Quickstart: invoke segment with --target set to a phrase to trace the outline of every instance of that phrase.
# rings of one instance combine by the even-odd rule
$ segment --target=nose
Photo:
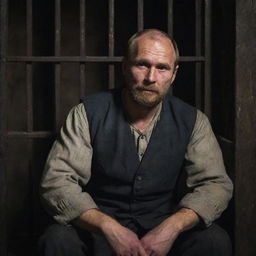
[[[145,82],[149,83],[150,84],[155,83],[156,81],[156,71],[154,67],[149,67],[151,68],[148,68],[145,78]]]

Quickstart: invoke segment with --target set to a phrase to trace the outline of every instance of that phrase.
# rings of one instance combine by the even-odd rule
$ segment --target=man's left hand
[[[181,208],[180,210],[165,220],[159,225],[146,234],[141,240],[142,245],[146,252],[150,256],[166,256],[171,249],[176,239],[180,233],[193,227],[199,222],[199,218],[197,214],[191,209]]]
[[[164,256],[168,254],[168,253],[171,249],[174,242],[178,235],[178,232],[168,226],[168,228],[165,227],[163,222],[160,225],[153,229],[144,236],[141,240],[142,245],[149,256]]]

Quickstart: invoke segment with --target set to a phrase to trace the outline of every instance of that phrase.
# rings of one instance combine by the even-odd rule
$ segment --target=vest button
[[[140,181],[142,180],[142,177],[141,176],[137,176],[137,180]]]

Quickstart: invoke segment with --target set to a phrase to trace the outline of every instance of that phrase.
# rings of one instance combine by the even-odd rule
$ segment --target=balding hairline
[[[127,47],[125,55],[125,57],[128,61],[134,53],[137,41],[143,37],[147,37],[146,38],[151,40],[158,41],[161,39],[159,38],[164,38],[169,40],[174,50],[175,54],[175,61],[174,66],[175,68],[178,64],[179,58],[179,51],[177,45],[175,41],[171,36],[164,32],[156,29],[147,29],[140,31],[133,35],[128,41]]]

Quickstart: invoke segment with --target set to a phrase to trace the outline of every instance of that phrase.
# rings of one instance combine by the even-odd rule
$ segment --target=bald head
[[[138,41],[144,39],[148,39],[153,41],[157,41],[166,40],[170,42],[170,48],[174,51],[175,57],[175,61],[174,66],[176,66],[178,65],[179,55],[179,51],[176,43],[174,39],[170,36],[164,32],[156,29],[147,29],[138,32],[131,37],[128,41],[126,52],[125,56],[127,60],[130,60],[137,53],[137,49]]]

